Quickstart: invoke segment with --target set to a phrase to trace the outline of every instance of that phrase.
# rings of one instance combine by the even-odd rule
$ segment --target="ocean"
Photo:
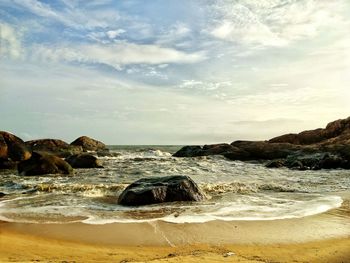
[[[304,217],[321,213],[341,206],[343,202],[342,196],[350,193],[350,170],[340,170],[298,171],[284,168],[278,169],[266,169],[263,163],[253,162],[230,161],[221,156],[212,156],[189,158],[176,158],[171,156],[182,146],[109,146],[111,152],[115,153],[116,157],[98,157],[103,161],[104,169],[76,169],[73,176],[61,176],[53,175],[24,177],[11,170],[0,170],[0,191],[6,194],[0,201],[0,220],[15,222],[44,223],[56,223],[79,222],[90,224],[120,223],[162,221],[174,223],[198,223],[219,220],[229,221],[238,220],[272,220]],[[198,184],[207,199],[203,202],[177,202],[135,207],[126,207],[117,204],[118,197],[127,185],[141,178],[171,175],[188,175]]]

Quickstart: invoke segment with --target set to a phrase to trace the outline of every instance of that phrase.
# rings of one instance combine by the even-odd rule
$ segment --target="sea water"
[[[110,146],[111,152],[115,153],[116,157],[99,157],[104,164],[104,169],[76,169],[73,176],[60,176],[54,175],[25,177],[19,175],[14,171],[6,170],[0,171],[0,191],[6,194],[0,201],[0,220],[20,222],[60,223],[73,222],[81,222],[89,224],[101,224],[117,222],[147,222],[160,220],[173,223],[204,222],[215,220],[269,220],[304,217],[321,213],[341,206],[343,201],[339,193],[350,192],[350,172],[346,170],[299,171],[286,169],[269,169],[264,167],[264,163],[252,162],[230,161],[221,156],[213,156],[189,158],[176,158],[171,156],[181,146]],[[206,199],[201,202],[177,202],[135,207],[118,206],[118,197],[126,186],[141,178],[165,176],[170,175],[188,175],[198,184]]]

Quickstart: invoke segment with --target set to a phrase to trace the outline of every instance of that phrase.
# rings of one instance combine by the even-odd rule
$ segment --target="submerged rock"
[[[103,168],[102,163],[94,156],[90,154],[85,154],[79,154],[73,155],[65,159],[73,168]]]
[[[108,150],[105,144],[99,141],[94,139],[87,136],[81,136],[72,142],[71,145],[76,146],[81,146],[84,151],[108,151]]]
[[[165,202],[184,201],[200,201],[204,199],[204,197],[200,191],[199,187],[196,184],[190,177],[186,176],[168,176],[166,177],[161,177],[143,178],[133,183],[126,188],[119,197],[118,202],[119,204],[129,206],[135,206],[152,204]]]
[[[73,146],[61,140],[57,139],[38,139],[40,140],[35,140],[27,141],[26,144],[31,150],[37,152],[41,152],[61,157],[67,157],[74,154],[80,153],[84,150],[81,147]]]
[[[17,167],[18,173],[25,176],[31,176],[49,174],[69,174],[73,173],[73,169],[67,162],[60,158],[52,155],[33,152],[32,156],[30,159],[20,162]]]
[[[26,147],[25,143],[18,137],[10,133],[2,131],[0,131],[0,158],[7,159],[9,159],[14,162],[19,161],[25,160],[30,158],[31,154],[30,150]]]

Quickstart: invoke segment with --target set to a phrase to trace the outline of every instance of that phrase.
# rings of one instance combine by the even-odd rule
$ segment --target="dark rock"
[[[282,159],[275,159],[277,160],[272,160],[266,163],[265,166],[265,167],[270,168],[280,168],[285,166],[285,161]]]
[[[185,146],[180,149],[180,150],[173,154],[174,157],[189,157],[202,156],[203,152],[203,150],[201,146]]]
[[[0,169],[16,169],[17,167],[17,162],[15,162],[8,158],[0,158]]]
[[[48,174],[71,174],[73,171],[72,167],[68,163],[62,159],[56,156],[34,152],[33,153],[30,159],[23,161],[18,164],[17,170],[20,175],[29,176]]]
[[[230,153],[236,153],[239,149],[231,145],[226,143],[221,143],[223,144],[218,144],[204,145],[203,147],[199,146],[185,146],[183,147],[172,156],[176,157],[190,157],[203,156],[218,155],[222,155]]]
[[[0,198],[4,197],[5,195],[6,197],[6,194],[2,192],[0,192]]]
[[[187,176],[168,176],[166,177],[162,177],[144,178],[137,181],[128,186],[122,193],[119,197],[118,203],[122,205],[133,206],[145,205],[165,202],[184,201],[200,201],[204,199],[204,198],[198,187],[194,181]]]
[[[5,159],[9,158],[13,161],[20,161],[29,159],[31,155],[31,153],[22,140],[16,136],[10,133],[2,131],[0,131],[0,158],[4,158]]]
[[[292,169],[305,170],[333,169],[339,168],[350,169],[350,161],[338,155],[330,153],[320,153],[308,154],[299,153],[288,156],[285,161],[285,166]]]
[[[232,160],[269,160],[276,159],[285,158],[292,153],[302,148],[299,146],[287,143],[269,143],[265,141],[234,141],[231,145],[241,150],[234,155],[227,154],[224,156]],[[243,155],[241,158],[241,154]]]
[[[221,143],[223,144],[218,144],[204,145],[202,149],[203,151],[202,155],[206,156],[211,155],[222,155],[230,153],[234,153],[238,151],[239,149],[231,145],[226,143]]]
[[[91,138],[87,136],[81,136],[72,142],[71,145],[77,146],[81,146],[82,147],[84,151],[108,151],[108,150],[105,144],[97,140]]]
[[[65,159],[73,168],[103,168],[103,167],[100,161],[94,156],[90,154],[84,153],[86,154],[81,154],[73,155]]]
[[[75,154],[81,153],[83,150],[81,147],[73,146],[61,140],[57,139],[38,139],[40,140],[35,140],[27,141],[26,144],[31,150],[37,152],[41,152],[61,157],[63,158]]]

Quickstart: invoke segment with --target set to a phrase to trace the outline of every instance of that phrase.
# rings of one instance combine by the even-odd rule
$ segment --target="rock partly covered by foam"
[[[81,146],[84,151],[104,151],[108,151],[108,150],[105,144],[99,141],[94,139],[87,136],[81,136],[72,142],[71,145],[76,146]]]
[[[31,158],[27,160],[20,162],[17,167],[18,172],[20,175],[29,176],[49,174],[69,174],[73,173],[73,169],[67,162],[60,158],[56,156],[41,153],[33,152]]]
[[[84,153],[82,154],[78,154],[70,156],[65,159],[73,168],[103,168],[101,161],[97,158],[90,154]]]
[[[15,161],[13,162],[25,160],[30,158],[31,154],[30,150],[28,149],[22,139],[10,133],[4,131],[0,131],[0,159],[7,161]]]
[[[204,199],[204,197],[200,191],[199,187],[196,184],[190,177],[186,176],[168,176],[166,177],[161,177],[143,178],[134,182],[125,189],[119,197],[118,202],[119,204],[129,206],[135,206],[152,204],[165,202],[184,201],[200,201]]]
[[[37,152],[41,152],[62,157],[68,157],[68,156],[82,152],[83,150],[82,148],[78,146],[74,146],[70,145],[62,140],[58,139],[37,139],[39,140],[35,140],[27,141],[26,144],[31,150]]]

